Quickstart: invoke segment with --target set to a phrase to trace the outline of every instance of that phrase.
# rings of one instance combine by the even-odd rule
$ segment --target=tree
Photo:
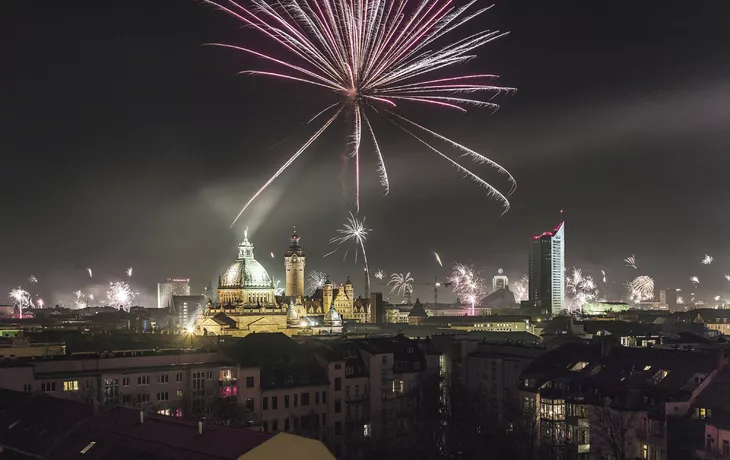
[[[635,457],[633,450],[634,430],[636,419],[636,412],[620,410],[611,407],[608,399],[603,406],[591,406],[589,416],[591,431],[591,449],[594,458],[601,459],[611,457],[616,460],[627,460]]]

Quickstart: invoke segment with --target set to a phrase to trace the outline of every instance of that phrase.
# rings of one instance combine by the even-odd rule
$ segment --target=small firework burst
[[[31,284],[35,284],[38,283],[38,278],[34,275],[31,274],[28,278],[28,280]]]
[[[636,261],[636,257],[633,253],[632,255],[624,259],[626,266],[636,269],[638,269]]]
[[[133,271],[133,267],[128,267],[126,271],[127,276],[130,278],[132,277]]]
[[[699,278],[696,276],[692,276],[691,278],[690,276],[690,281],[695,285],[700,283]]]
[[[107,293],[107,300],[110,306],[128,311],[134,300],[136,294],[133,292],[128,284],[123,282],[111,282]]]
[[[629,292],[629,299],[634,302],[643,302],[654,298],[654,279],[646,275],[642,275],[637,277],[626,285]]]
[[[308,280],[307,290],[311,293],[315,292],[317,289],[321,289],[325,284],[328,278],[324,272],[314,270],[309,273]]]
[[[702,260],[702,264],[707,265],[711,264],[712,263],[714,259],[712,256],[705,254],[704,258]]]
[[[407,293],[412,292],[412,284],[414,280],[411,276],[411,272],[409,272],[405,274],[399,273],[401,274],[395,273],[391,275],[391,279],[388,283],[388,285],[392,285],[391,292],[395,292],[399,295],[403,296]]]
[[[471,315],[475,315],[475,308],[480,302],[486,293],[485,283],[473,266],[457,263],[452,269],[452,274],[448,279],[452,284],[452,292],[458,297],[471,305]]]
[[[521,277],[521,278],[511,284],[511,289],[514,294],[515,300],[518,303],[529,299],[529,280],[526,274]]]
[[[379,270],[373,275],[379,280],[383,280],[383,279],[385,275],[383,271],[384,270]]]

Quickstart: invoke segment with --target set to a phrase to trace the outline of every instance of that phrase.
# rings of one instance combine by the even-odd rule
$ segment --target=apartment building
[[[675,451],[669,441],[680,439],[682,422],[690,417],[699,397],[728,362],[721,350],[694,351],[648,348],[623,347],[608,340],[595,340],[589,344],[567,344],[550,351],[530,364],[522,373],[519,393],[529,433],[543,449],[554,450],[556,455],[572,454],[579,458],[638,458],[656,460],[670,460],[669,451]]]

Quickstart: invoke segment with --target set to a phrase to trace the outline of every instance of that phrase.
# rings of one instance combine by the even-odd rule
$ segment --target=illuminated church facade
[[[277,296],[274,283],[268,272],[254,257],[254,246],[249,240],[247,229],[243,241],[239,244],[237,258],[218,279],[217,304],[210,301],[196,319],[195,333],[199,335],[219,335],[244,336],[251,333],[266,332],[281,332],[291,335],[339,334],[342,330],[343,320],[354,320],[362,322],[371,322],[371,311],[368,299],[356,299],[353,287],[349,277],[345,284],[337,288],[328,279],[324,286],[308,297],[305,292],[305,279],[306,257],[295,229],[284,257],[286,276],[284,296]]]

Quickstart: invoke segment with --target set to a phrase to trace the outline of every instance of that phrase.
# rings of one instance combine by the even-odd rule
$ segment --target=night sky
[[[55,303],[69,297],[72,291],[124,278],[127,266],[134,266],[133,288],[147,298],[165,277],[191,277],[195,293],[233,261],[246,224],[259,259],[274,278],[283,279],[283,256],[293,224],[298,225],[309,268],[328,272],[336,282],[352,274],[356,292],[362,293],[362,264],[336,255],[321,259],[331,248],[328,242],[354,207],[354,166],[345,163],[347,125],[340,121],[263,195],[232,230],[229,225],[243,204],[316,128],[304,122],[334,99],[329,93],[297,84],[236,74],[243,69],[272,68],[238,52],[200,45],[214,41],[277,49],[218,10],[191,0],[4,1],[0,9],[0,95],[0,153],[3,159],[0,201],[2,207],[0,293],[23,284],[31,273],[41,281],[30,290]],[[391,177],[391,193],[383,198],[369,142],[363,145],[362,211],[371,232],[367,248],[372,271],[409,272],[422,284],[447,276],[452,262],[474,263],[489,279],[500,266],[512,277],[526,273],[529,236],[553,228],[565,209],[567,263],[595,276],[604,268],[617,286],[639,273],[654,276],[657,286],[689,288],[689,276],[699,276],[704,297],[730,292],[722,274],[730,273],[729,198],[730,182],[730,3],[726,0],[676,1],[497,0],[493,9],[453,38],[484,27],[512,33],[480,49],[478,59],[450,72],[497,73],[501,84],[519,89],[516,93],[499,97],[500,111],[472,109],[466,114],[403,104],[400,112],[482,152],[506,167],[520,183],[507,215],[480,188],[384,120],[373,120]],[[479,165],[473,169],[506,191],[508,185],[493,171]],[[636,253],[640,270],[623,267],[623,257]],[[417,285],[416,294],[431,301],[431,289]],[[438,268],[431,251],[438,250],[447,268]],[[706,252],[716,258],[712,266],[699,263]],[[90,281],[84,268],[95,270]]]

